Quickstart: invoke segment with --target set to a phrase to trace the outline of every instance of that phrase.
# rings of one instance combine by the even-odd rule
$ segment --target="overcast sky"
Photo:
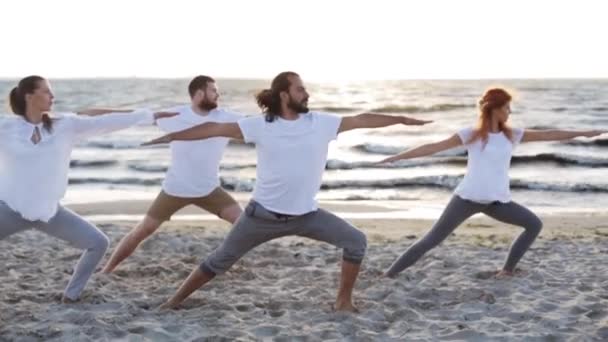
[[[209,74],[216,77],[269,78],[283,70],[295,70],[307,79],[330,80],[436,78],[471,78],[608,77],[607,22],[608,9],[604,1],[476,0],[403,0],[309,0],[293,1],[289,0],[143,1],[127,0],[39,1],[3,1],[0,5],[0,36],[1,42],[0,77],[20,77],[34,73],[53,78],[66,77],[190,77],[196,74]]]

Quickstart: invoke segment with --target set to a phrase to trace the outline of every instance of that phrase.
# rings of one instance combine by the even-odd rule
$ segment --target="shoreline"
[[[380,215],[395,219],[424,219],[433,220],[438,218],[447,203],[433,203],[413,201],[354,200],[350,201],[334,200],[318,200],[319,207],[337,213],[344,213],[352,218],[373,219]],[[86,202],[82,203],[67,202],[63,205],[85,216],[92,215],[143,215],[155,199],[146,199]],[[538,215],[548,217],[569,216],[604,216],[608,217],[608,211],[594,208],[570,208],[543,206],[530,206],[529,208]],[[216,216],[194,206],[188,206],[174,214],[178,216],[189,215],[204,215],[203,221]],[[233,196],[243,208],[250,199],[249,193],[248,196],[243,195]],[[366,213],[370,217],[365,217]]]
[[[395,210],[366,201],[361,203],[350,202],[320,201],[319,206],[326,209],[347,220],[369,235],[392,240],[396,240],[412,234],[420,235],[429,230],[441,212],[426,211],[424,215],[417,215],[407,211]],[[608,213],[593,211],[582,212],[576,211],[566,212],[537,213],[545,225],[540,236],[582,236],[593,235],[596,231],[608,233]],[[129,229],[135,225],[143,216],[151,201],[134,200],[130,201],[106,202],[66,205],[71,209],[88,219],[97,224],[113,224]],[[170,221],[164,222],[160,230],[175,229],[186,230],[204,226],[206,230],[217,230],[218,234],[224,234],[230,229],[230,224],[203,210],[194,206],[189,206],[177,212]],[[454,233],[458,234],[507,235],[511,236],[519,232],[521,228],[499,222],[482,214],[477,214],[463,223]],[[243,201],[238,201],[243,206],[247,204]]]

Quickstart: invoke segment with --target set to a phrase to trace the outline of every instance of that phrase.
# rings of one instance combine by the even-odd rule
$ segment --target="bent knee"
[[[240,256],[233,254],[227,254],[221,255],[213,254],[200,264],[200,269],[205,272],[215,275],[220,275],[226,273],[240,258]]]
[[[528,221],[521,225],[526,231],[535,235],[538,235],[541,231],[543,227],[543,223],[541,219],[535,215],[528,220]]]
[[[529,227],[530,230],[537,235],[540,233],[543,227],[543,222],[538,218],[536,218],[532,224]]]
[[[367,237],[363,232],[359,231],[358,230],[355,239],[355,247],[356,245],[358,249],[362,249],[365,251],[367,248]]]
[[[110,245],[110,240],[108,236],[103,233],[99,233],[95,238],[92,244],[91,250],[92,249],[100,250],[106,252]]]
[[[365,234],[357,230],[351,237],[350,241],[347,247],[344,248],[343,259],[350,262],[355,263],[361,263],[365,255],[367,247],[367,238]]]

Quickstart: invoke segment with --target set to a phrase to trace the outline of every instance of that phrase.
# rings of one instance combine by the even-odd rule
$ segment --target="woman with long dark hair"
[[[0,241],[14,233],[33,228],[68,242],[73,246],[84,250],[64,293],[62,301],[68,302],[77,300],[96,267],[104,255],[109,244],[107,236],[93,225],[59,204],[67,188],[71,152],[75,144],[81,139],[126,128],[141,123],[153,123],[156,119],[172,116],[172,113],[153,113],[147,110],[140,110],[129,113],[113,113],[97,116],[87,116],[68,114],[51,116],[50,112],[52,107],[54,97],[48,81],[39,76],[30,76],[21,80],[10,92],[9,101],[15,116],[0,119],[0,135],[2,139],[0,146]],[[104,114],[106,110],[90,110],[85,113],[91,115]]]

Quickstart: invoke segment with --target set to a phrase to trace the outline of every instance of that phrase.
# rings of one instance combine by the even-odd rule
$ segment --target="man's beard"
[[[297,113],[307,113],[309,112],[309,108],[307,106],[307,99],[299,103],[294,100],[294,99],[290,97],[290,99],[287,105],[288,107],[289,108]]]
[[[212,102],[208,100],[206,98],[202,100],[201,100],[198,105],[199,108],[204,111],[209,111],[217,108],[217,102]]]

